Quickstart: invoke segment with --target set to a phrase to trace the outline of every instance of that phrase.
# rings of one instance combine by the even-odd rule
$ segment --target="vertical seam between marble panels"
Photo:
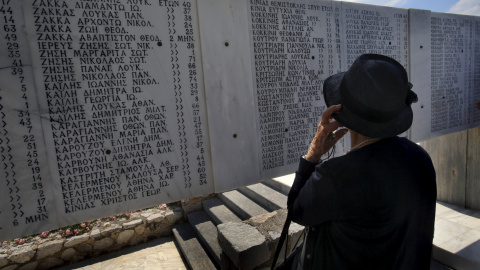
[[[468,204],[469,199],[468,198],[468,193],[467,191],[469,183],[468,165],[469,161],[468,163],[469,157],[468,159],[469,149],[469,130],[466,130],[465,155],[465,177],[464,196],[464,207],[467,208],[468,208],[469,205]]]

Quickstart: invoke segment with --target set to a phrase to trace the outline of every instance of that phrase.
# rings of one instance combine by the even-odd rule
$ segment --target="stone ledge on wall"
[[[119,250],[126,247],[136,245],[153,239],[172,235],[172,226],[185,221],[186,213],[193,211],[200,207],[203,200],[210,197],[197,197],[184,200],[178,206],[168,207],[164,210],[156,208],[147,209],[140,212],[132,213],[129,217],[106,222],[98,222],[88,233],[64,238],[60,232],[51,233],[48,237],[43,238],[38,235],[29,239],[23,244],[12,243],[0,247],[0,270],[13,270],[48,269],[77,262],[87,258],[95,257],[101,254]]]

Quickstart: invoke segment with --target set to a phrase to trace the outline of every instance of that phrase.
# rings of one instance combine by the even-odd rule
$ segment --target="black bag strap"
[[[282,247],[285,240],[288,234],[288,231],[291,221],[290,211],[288,211],[286,220],[285,221],[282,231],[275,253],[271,268],[271,270],[274,270],[277,261]]]

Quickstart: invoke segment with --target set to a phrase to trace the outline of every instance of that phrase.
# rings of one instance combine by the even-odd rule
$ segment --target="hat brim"
[[[343,72],[331,76],[325,80],[323,88],[323,93],[326,105],[329,106],[341,104],[342,106],[341,110],[333,114],[333,118],[344,126],[365,136],[373,138],[386,138],[395,136],[402,133],[410,128],[413,118],[413,112],[410,106],[406,104],[401,113],[393,120],[386,122],[379,123],[368,121],[358,116],[347,108],[343,103],[341,98],[340,89],[343,78],[347,72]]]

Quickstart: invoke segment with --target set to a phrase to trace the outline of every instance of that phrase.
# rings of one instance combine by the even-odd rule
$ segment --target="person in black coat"
[[[348,71],[331,76],[324,83],[324,97],[328,107],[324,112],[316,134],[305,156],[301,158],[296,176],[288,197],[288,207],[292,221],[307,227],[307,236],[302,247],[298,249],[293,260],[293,269],[429,269],[434,231],[436,196],[436,176],[430,157],[421,147],[405,138],[397,137],[411,126],[413,114],[410,104],[418,100],[408,80],[407,73],[401,64],[385,55],[365,54],[358,57]],[[346,133],[350,133],[352,147],[345,155],[322,161],[321,157],[329,151]]]

